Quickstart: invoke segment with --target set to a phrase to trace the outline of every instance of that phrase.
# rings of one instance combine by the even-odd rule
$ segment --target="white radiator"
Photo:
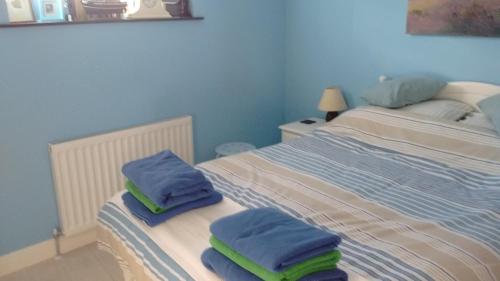
[[[171,150],[188,163],[193,164],[193,149],[192,116],[178,118],[157,123],[85,138],[56,144],[50,144],[49,149],[52,165],[52,171],[57,198],[61,230],[65,236],[69,236],[80,233],[95,227],[97,214],[105,202],[116,193],[124,188],[125,180],[121,173],[121,168],[124,163],[151,155],[167,149]]]

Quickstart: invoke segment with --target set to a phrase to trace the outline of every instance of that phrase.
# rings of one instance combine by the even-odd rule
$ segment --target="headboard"
[[[446,99],[459,101],[473,106],[479,110],[477,104],[484,99],[497,94],[500,94],[500,86],[491,84],[476,82],[461,82],[451,82],[433,99]]]

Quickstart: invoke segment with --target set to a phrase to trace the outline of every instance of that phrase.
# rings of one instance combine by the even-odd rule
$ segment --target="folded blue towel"
[[[338,269],[335,270],[319,272],[305,277],[300,279],[299,281],[348,281],[348,274],[342,270]]]
[[[134,196],[128,192],[122,196],[124,203],[131,212],[134,215],[145,222],[149,226],[153,227],[160,224],[173,217],[191,210],[204,207],[218,203],[224,198],[219,192],[213,191],[209,197],[203,198],[196,201],[189,202],[170,209],[163,213],[159,214],[154,214],[138,200]]]
[[[226,281],[261,281],[261,279],[249,272],[239,266],[213,248],[209,248],[203,252],[201,259],[204,266],[215,273]],[[319,272],[302,278],[298,281],[348,281],[348,275],[343,271],[337,268],[336,270]]]
[[[211,271],[215,273],[225,281],[261,281],[261,279],[244,269],[239,266],[217,251],[213,248],[209,248],[202,253],[201,260],[204,266]]]
[[[258,209],[249,210],[227,217],[218,220],[211,225],[210,229],[215,237],[237,252],[270,271],[280,272],[294,265],[335,250],[341,241],[339,236],[320,230],[275,209],[271,208],[262,208]]]
[[[122,169],[123,174],[140,189],[141,192],[158,206],[163,209],[167,209],[192,201],[208,197],[214,189],[211,183],[205,177],[201,171],[195,169],[181,159],[170,151],[165,151],[158,154],[142,159],[130,162],[124,165]]]

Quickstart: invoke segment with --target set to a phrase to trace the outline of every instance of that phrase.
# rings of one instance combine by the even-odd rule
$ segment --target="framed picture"
[[[500,36],[500,0],[409,0],[407,31],[411,34],[429,34],[434,35],[439,34],[460,35],[483,36]]]
[[[65,15],[62,0],[33,0],[33,4],[37,21],[42,22],[46,22],[61,21],[65,20]]]
[[[35,20],[30,0],[5,0],[6,2],[7,9],[9,20],[9,21],[13,23],[26,22],[32,22]]]

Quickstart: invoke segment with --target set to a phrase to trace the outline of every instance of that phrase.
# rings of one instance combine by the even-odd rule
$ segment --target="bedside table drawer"
[[[301,135],[296,134],[288,132],[284,132],[283,130],[282,135],[282,142],[284,142],[297,138],[301,137]]]

